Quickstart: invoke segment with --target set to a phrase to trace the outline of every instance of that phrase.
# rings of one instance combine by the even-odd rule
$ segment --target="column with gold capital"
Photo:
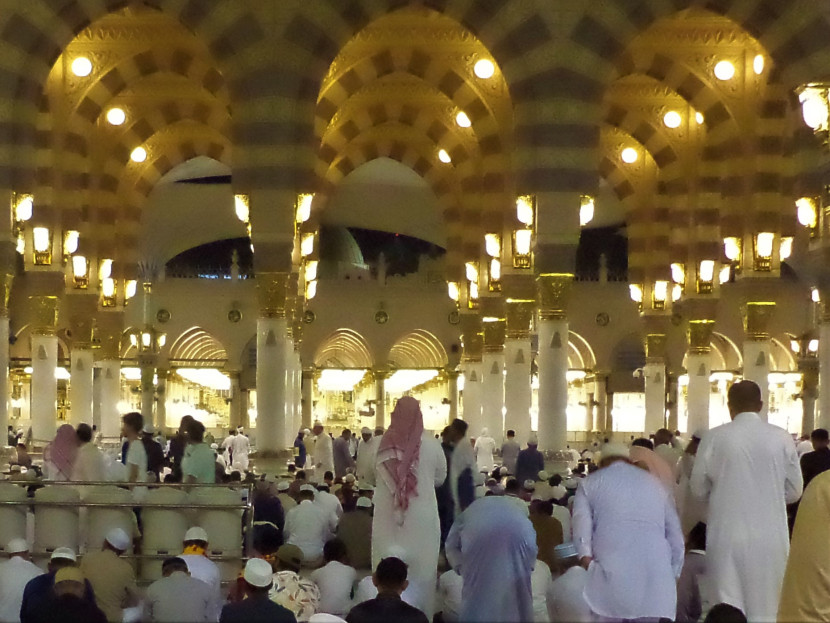
[[[95,327],[95,334],[100,344],[99,355],[100,365],[99,381],[101,434],[104,439],[112,440],[120,438],[120,418],[119,403],[121,399],[121,373],[120,352],[124,321],[124,311],[106,310],[100,310],[97,315]]]
[[[75,426],[81,423],[92,424],[93,399],[94,359],[92,348],[93,331],[98,297],[94,294],[71,294],[67,295],[66,303],[71,340],[69,399],[70,399],[70,422]]]
[[[302,385],[301,424],[303,429],[310,429],[312,425],[313,415],[313,401],[315,377],[315,368],[313,366],[302,369]]]
[[[11,269],[0,273],[0,430],[6,431],[9,424],[10,402],[9,359],[9,339],[10,335],[9,320],[9,298],[14,275]]]
[[[539,380],[538,401],[538,438],[540,450],[562,450],[567,446],[568,362],[569,328],[567,317],[567,307],[574,276],[569,273],[548,273],[537,276],[537,294],[539,319],[538,326],[538,356],[537,360]]]
[[[446,370],[447,378],[447,386],[449,405],[449,414],[448,419],[451,421],[457,418],[459,413],[459,396],[458,383],[459,371],[452,366],[448,366]]]
[[[666,345],[666,334],[661,332],[647,332],[645,339],[645,349],[646,361],[643,369],[645,401],[645,433],[648,434],[665,427],[666,405],[666,365],[665,361]]]
[[[256,370],[257,410],[256,443],[258,453],[273,455],[285,449],[286,413],[286,344],[287,338],[286,297],[288,273],[280,272],[261,272],[256,275],[257,293],[260,313],[257,323],[257,366]]]
[[[470,428],[470,434],[478,434],[482,425],[482,359],[484,342],[481,318],[477,313],[465,313],[461,315],[462,345],[461,371],[464,377],[464,381],[462,393],[462,414],[463,418]]]
[[[506,335],[506,322],[504,318],[486,317],[483,320],[484,345],[482,359],[482,429],[487,428],[490,435],[500,444],[504,435],[504,403],[505,399],[504,370],[505,359],[504,346]],[[482,431],[473,429],[470,436],[478,436]]]
[[[532,402],[531,373],[532,356],[531,349],[531,325],[535,307],[535,300],[518,300],[508,298],[506,302],[506,338],[504,350],[505,356],[505,430],[513,429],[522,444],[527,439],[531,431],[530,411]]]
[[[815,418],[815,426],[826,429],[830,428],[830,289],[822,288],[821,292],[818,357],[819,369],[818,394],[818,411]]]
[[[687,398],[687,409],[688,413],[687,430],[690,434],[700,431],[708,430],[710,425],[711,367],[711,338],[714,327],[714,321],[707,319],[694,319],[689,321],[688,334],[688,351],[686,361],[686,366],[688,375]]]
[[[31,392],[32,426],[33,440],[40,445],[52,440],[55,434],[57,417],[57,385],[55,375],[57,364],[58,341],[56,333],[60,300],[57,296],[47,295],[30,295],[31,313],[33,320],[33,329],[31,337],[32,371]]]
[[[755,302],[749,301],[742,307],[745,335],[743,347],[743,379],[756,382],[760,388],[763,404],[760,416],[766,422],[768,411],[769,389],[768,377],[770,368],[771,340],[769,329],[775,310],[775,302]]]

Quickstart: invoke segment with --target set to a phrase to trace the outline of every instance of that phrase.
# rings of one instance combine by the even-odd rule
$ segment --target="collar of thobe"
[[[742,412],[734,416],[733,421],[740,419],[738,418],[745,419],[760,419],[758,413],[754,412]]]

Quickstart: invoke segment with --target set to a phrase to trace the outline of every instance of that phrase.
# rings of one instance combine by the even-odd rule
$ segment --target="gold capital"
[[[689,352],[692,354],[707,354],[711,352],[711,338],[714,327],[714,321],[703,319],[701,320],[690,320],[688,330]]]
[[[646,361],[652,363],[662,362],[665,357],[667,339],[665,334],[655,333],[650,333],[645,336],[644,344],[645,348]]]
[[[97,316],[94,332],[95,331],[96,340],[100,345],[99,358],[103,360],[115,360],[120,358],[121,341],[123,330],[123,312],[107,311],[100,311]]]
[[[528,339],[530,336],[531,324],[535,308],[535,301],[529,300],[523,300],[507,299],[506,304],[506,334],[508,339]]]
[[[742,307],[745,335],[746,339],[750,341],[763,341],[770,338],[769,327],[771,321],[774,313],[776,304],[773,302],[748,302]]]
[[[260,311],[260,316],[264,318],[281,318],[286,316],[286,299],[289,273],[281,272],[261,272],[256,274],[256,281],[257,293]]]
[[[45,295],[33,295],[29,297],[32,308],[33,328],[33,333],[41,335],[54,335],[57,329],[58,315],[60,300],[57,296]]]
[[[481,361],[483,349],[484,341],[481,318],[478,314],[461,314],[462,343],[463,349],[462,361]]]
[[[10,272],[0,273],[0,317],[7,317],[9,314],[9,299],[14,278],[14,274]]]
[[[486,318],[483,320],[484,346],[484,352],[501,352],[504,345],[506,334],[506,321],[502,318]]]
[[[539,275],[536,280],[540,319],[562,319],[566,318],[569,297],[573,282],[574,275],[570,273],[551,273]]]

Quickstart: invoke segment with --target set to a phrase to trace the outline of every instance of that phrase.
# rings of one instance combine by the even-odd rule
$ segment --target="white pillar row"
[[[608,374],[596,372],[594,376],[594,397],[595,407],[593,412],[594,416],[593,427],[593,431],[610,432],[606,430],[605,411],[606,413],[607,392]]]
[[[155,382],[155,355],[139,355],[140,381],[140,411],[144,420],[145,426],[152,426],[154,422]]]
[[[290,323],[288,327],[289,332],[284,343],[285,387],[285,422],[282,440],[283,447],[292,447],[294,437],[293,406],[294,385],[293,362],[293,351],[294,353],[293,340]]]
[[[646,361],[643,371],[645,391],[645,431],[646,435],[654,432],[665,425],[666,366],[664,360],[656,361]]]
[[[302,385],[301,392],[302,398],[301,413],[302,427],[305,429],[310,429],[312,424],[314,385],[314,368],[307,368],[302,370]]]
[[[229,373],[230,381],[230,399],[229,424],[231,428],[235,428],[239,426],[244,426],[242,412],[242,402],[240,379],[240,374],[238,370],[234,370]]]
[[[504,351],[505,367],[505,430],[513,429],[522,444],[528,439],[531,431],[530,411],[532,402],[531,375],[532,354],[530,334],[532,320],[535,309],[535,302],[530,300],[516,300],[508,299],[506,306],[507,327]]]
[[[824,308],[823,315],[819,329],[819,349],[818,353],[819,365],[819,388],[818,411],[816,419],[816,427],[830,429],[830,312],[830,303],[822,303]],[[830,290],[826,293],[830,297]]]
[[[294,373],[295,377],[293,407],[293,432],[295,437],[298,430],[302,429],[302,376],[303,372],[302,368],[301,355],[297,345],[294,352]],[[293,436],[290,444],[293,444]]]
[[[462,416],[464,420],[468,425],[472,434],[472,430],[479,430],[482,426],[482,362],[480,361],[466,361],[462,363],[464,379],[464,385],[462,397]]]
[[[374,368],[373,373],[375,381],[375,428],[386,428],[386,399],[385,380],[388,373],[385,368]]]
[[[104,439],[116,439],[120,437],[120,417],[119,406],[121,390],[121,365],[119,359],[106,359],[101,361],[99,374],[100,392],[101,433]]]
[[[0,311],[0,431],[6,431],[9,424],[11,408],[11,397],[9,373],[9,334],[10,336],[8,309],[6,304]]]
[[[483,323],[484,343],[482,361],[482,428],[486,427],[490,435],[500,444],[504,434],[504,409],[505,393],[504,378],[505,366],[504,347],[506,332],[506,320],[501,318],[484,318]],[[473,429],[469,434],[474,438],[481,433],[481,429],[477,430]]]
[[[769,328],[775,309],[775,302],[747,302],[742,310],[744,323],[745,337],[743,348],[743,378],[757,383],[760,389],[763,405],[760,415],[762,420],[767,421],[769,394],[769,386],[768,377],[770,369],[770,362],[771,344]]]
[[[257,400],[257,425],[256,440],[258,452],[274,453],[284,449],[286,405],[286,319],[282,317],[269,317],[259,317],[257,324],[257,359],[256,378]]]
[[[802,373],[802,418],[801,435],[809,435],[816,427],[817,418],[815,412],[818,395],[819,369],[819,363],[815,357],[802,357],[799,362],[799,369]]]
[[[458,383],[459,371],[451,367],[447,372],[447,389],[449,405],[448,423],[457,418],[459,414],[459,396]]]
[[[32,374],[31,384],[32,388],[32,430],[34,442],[40,445],[51,440],[55,437],[57,417],[57,385],[55,374],[57,363],[58,339],[54,333],[36,332],[31,336]]]
[[[93,391],[94,369],[94,355],[90,347],[73,346],[70,356],[70,376],[69,392],[70,408],[70,420],[74,427],[81,423],[93,424]]]
[[[714,327],[714,321],[709,319],[694,319],[689,321],[688,336],[688,352],[686,360],[686,366],[689,380],[687,388],[687,434],[693,434],[697,431],[710,429],[711,367],[711,338]]]
[[[565,449],[567,445],[568,363],[569,335],[569,327],[566,314],[569,296],[573,281],[573,274],[565,273],[540,274],[536,280],[539,314],[537,327],[538,339],[538,350],[537,361],[539,381],[538,398],[538,438],[540,450],[556,450]]]
[[[167,425],[166,411],[167,389],[167,382],[170,371],[164,368],[159,368],[156,372],[157,379],[155,395],[156,396],[155,409],[155,422],[154,431],[163,430]]]

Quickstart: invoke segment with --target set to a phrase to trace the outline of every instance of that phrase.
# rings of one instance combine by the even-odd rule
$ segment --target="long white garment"
[[[706,522],[708,511],[708,504],[693,494],[691,490],[691,476],[695,461],[695,455],[684,453],[677,465],[678,479],[677,505],[683,531],[686,535],[699,522]]]
[[[421,599],[421,603],[415,604],[431,621],[434,610],[437,564],[440,545],[440,528],[435,488],[443,483],[447,476],[445,456],[439,442],[425,431],[422,435],[417,471],[417,494],[410,498],[408,508],[404,515],[402,525],[397,522],[392,492],[386,484],[384,478],[379,477],[374,496],[374,512],[372,538],[372,569],[394,548],[404,550],[403,560],[408,566],[408,582]],[[385,464],[376,465],[376,470],[386,469]]]
[[[463,579],[454,569],[450,569],[442,574],[438,580],[438,597],[439,599],[438,608],[442,615],[442,619],[447,623],[458,623],[462,604],[463,583]]]
[[[548,605],[552,623],[590,623],[594,622],[594,617],[584,597],[584,590],[587,583],[588,573],[583,567],[577,565],[569,569],[553,581],[551,594]]]
[[[537,559],[531,576],[531,582],[533,606],[533,619],[534,623],[550,623],[550,616],[548,606],[552,591],[552,577],[550,569],[546,563]]]
[[[376,482],[375,469],[375,464],[377,452],[381,437],[372,437],[368,442],[361,439],[358,446],[356,464],[356,477],[362,483],[366,483],[375,486]]]
[[[235,435],[231,443],[232,459],[232,469],[243,472],[247,470],[249,465],[249,460],[250,442],[247,436],[241,433]]]
[[[26,585],[30,580],[43,574],[44,571],[31,562],[24,559],[19,556],[14,556],[0,564],[0,622],[19,622],[23,593]]]
[[[223,451],[223,455],[226,465],[231,465],[231,451],[232,445],[236,435],[228,435],[222,442],[220,447]]]
[[[559,521],[562,527],[564,541],[568,542],[572,540],[572,523],[570,511],[567,507],[555,504],[553,506],[553,517]]]
[[[315,471],[315,475],[319,481],[322,481],[323,476],[326,471],[334,472],[333,447],[333,443],[332,439],[328,433],[322,432],[316,439],[313,452],[312,460]]]
[[[789,549],[786,504],[796,502],[802,493],[802,475],[794,443],[785,430],[762,421],[756,413],[744,412],[734,417],[732,422],[716,427],[704,435],[698,450],[691,478],[691,490],[694,495],[709,501],[707,528],[707,564],[706,601],[713,604],[724,602],[741,609],[750,621],[775,621]]]
[[[104,456],[102,452],[95,446],[91,443],[85,443],[79,447],[75,462],[73,466],[71,481],[76,482],[100,482],[106,480],[106,474]]]
[[[674,502],[659,480],[643,469],[619,460],[581,480],[575,496],[573,519],[574,542],[580,557],[593,556],[584,593],[586,601],[593,612],[600,616],[617,619],[658,618],[674,619],[676,609],[676,578],[680,575],[684,558],[684,541]]]
[[[474,446],[478,470],[488,472],[492,471],[494,464],[494,454],[496,447],[496,443],[494,439],[488,435],[487,429],[484,429],[481,436],[477,438]]]

